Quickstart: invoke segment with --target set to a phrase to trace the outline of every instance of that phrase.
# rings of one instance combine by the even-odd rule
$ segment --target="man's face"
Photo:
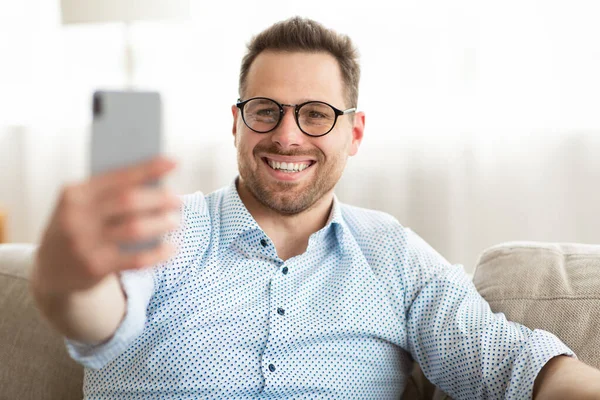
[[[249,129],[244,123],[239,109],[233,105],[234,124],[233,128],[240,176],[239,183],[253,195],[263,205],[281,214],[292,215],[307,210],[325,195],[331,193],[343,172],[348,156],[356,154],[363,135],[364,123],[364,114],[358,113],[338,117],[334,129],[323,137],[311,137],[303,133],[296,124],[293,107],[284,107],[285,114],[276,129],[267,133],[257,133]],[[346,102],[343,82],[340,69],[336,59],[327,53],[283,52],[266,51],[258,55],[252,64],[248,74],[244,100],[255,97],[268,97],[282,104],[298,104],[311,100],[324,101],[343,111],[351,106]],[[297,164],[301,171],[287,172],[280,169],[283,162]]]

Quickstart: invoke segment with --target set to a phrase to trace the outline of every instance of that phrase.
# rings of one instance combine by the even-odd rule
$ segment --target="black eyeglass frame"
[[[294,107],[294,114],[296,123],[299,129],[305,134],[311,137],[321,137],[326,135],[332,131],[336,124],[338,117],[352,113],[356,111],[356,108],[350,108],[345,110],[341,110],[328,103],[321,101],[313,100],[294,105],[292,104],[286,104],[280,103],[270,98],[262,97],[254,97],[243,101],[240,98],[236,103],[236,107],[239,108],[242,114],[242,119],[247,127],[251,130],[257,133],[268,133],[276,129],[280,125],[285,113],[284,107]],[[319,103],[330,107],[334,111],[335,119],[330,129],[326,132],[319,135],[315,135],[308,133],[301,128],[299,121],[299,109],[309,103]],[[249,126],[245,119],[244,112],[244,106],[249,102],[256,99],[269,100],[276,104],[279,108],[280,115],[278,120],[274,127],[266,131],[258,131]]]

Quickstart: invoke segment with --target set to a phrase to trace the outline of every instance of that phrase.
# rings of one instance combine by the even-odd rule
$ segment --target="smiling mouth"
[[[276,161],[263,157],[262,159],[271,169],[291,174],[301,172],[315,164],[315,161],[305,161],[296,163],[292,163],[280,162]]]

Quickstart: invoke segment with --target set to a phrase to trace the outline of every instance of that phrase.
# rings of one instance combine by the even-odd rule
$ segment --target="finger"
[[[103,243],[99,244],[97,243],[95,248],[88,250],[86,255],[82,258],[86,261],[83,264],[84,270],[88,275],[84,275],[84,279],[95,278],[99,279],[115,271],[120,262],[120,258],[121,256],[119,247],[117,244]]]
[[[168,260],[175,255],[177,250],[176,246],[171,243],[163,242],[158,246],[150,250],[132,254],[123,255],[119,258],[120,262],[116,266],[118,270],[139,269],[154,266]]]
[[[62,241],[69,246],[70,251],[79,254],[84,254],[91,249],[98,247],[99,240],[103,225],[101,221],[91,209],[85,204],[76,205],[70,204],[57,210],[48,229],[56,235]]]
[[[88,184],[74,184],[72,185],[67,185],[63,187],[60,194],[56,211],[60,213],[64,210],[82,209],[89,203],[91,196],[91,192]]]
[[[175,229],[179,227],[179,220],[169,212],[162,212],[164,213],[131,217],[125,219],[117,223],[108,224],[105,229],[105,234],[103,239],[112,243],[117,242],[135,242],[155,238]]]
[[[92,177],[90,181],[90,185],[95,195],[101,195],[112,192],[119,191],[146,183],[158,180],[176,167],[176,163],[163,157],[157,157],[133,166],[122,168]]]
[[[162,188],[150,188],[140,187],[142,188],[130,189],[122,192],[114,196],[111,196],[103,201],[99,206],[99,213],[106,218],[115,218],[125,214],[129,214],[171,211],[178,210],[181,206],[181,200],[169,190]]]

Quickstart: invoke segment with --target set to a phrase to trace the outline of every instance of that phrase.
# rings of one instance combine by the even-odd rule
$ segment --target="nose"
[[[271,140],[282,148],[288,148],[300,146],[303,144],[306,139],[306,135],[300,130],[296,122],[293,107],[284,106],[286,109],[281,121],[280,122],[278,127],[272,133]]]

